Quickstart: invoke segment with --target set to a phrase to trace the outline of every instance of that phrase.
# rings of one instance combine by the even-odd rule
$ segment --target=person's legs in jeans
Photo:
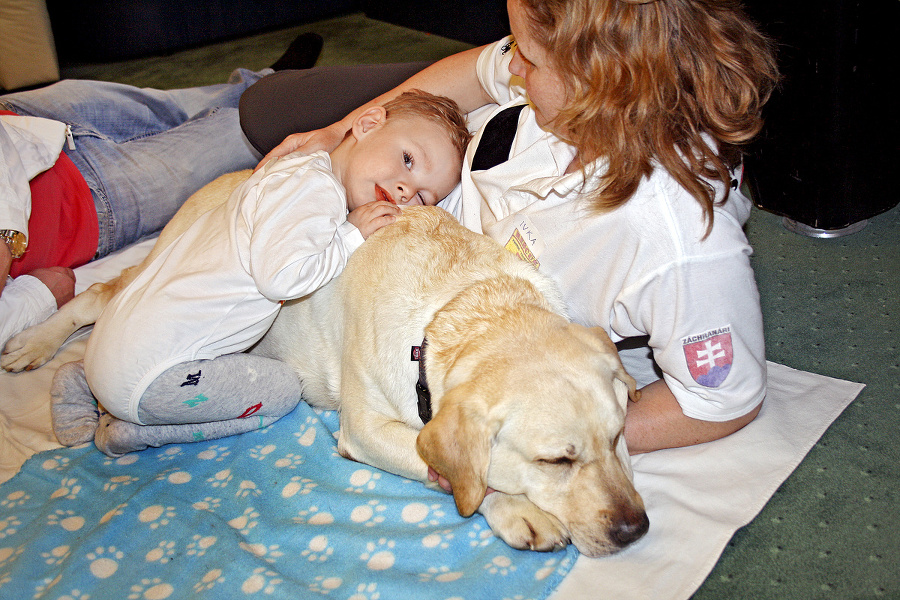
[[[118,83],[87,80],[64,80],[42,88],[0,96],[0,104],[21,115],[48,118],[69,124],[77,135],[89,134],[119,143],[166,131],[211,110],[226,107],[236,108],[241,94],[251,85],[273,71],[267,70],[255,73],[241,68],[232,73],[228,83],[200,87],[168,90],[141,88]]]
[[[258,73],[239,69],[233,75],[230,83],[182,90],[152,90],[104,82],[64,81],[41,89],[0,97],[0,102],[19,114],[60,120],[70,125],[75,148],[64,149],[84,177],[93,194],[100,227],[98,256],[103,256],[162,228],[191,193],[223,173],[254,167],[259,158],[246,141],[239,127],[237,106],[240,95],[252,84],[270,71]]]

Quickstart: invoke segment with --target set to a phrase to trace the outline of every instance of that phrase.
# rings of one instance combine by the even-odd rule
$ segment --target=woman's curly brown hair
[[[762,128],[761,110],[779,78],[772,42],[758,30],[735,0],[518,0],[525,12],[532,37],[541,41],[564,83],[570,101],[554,123],[555,132],[568,132],[567,140],[575,146],[584,166],[599,158],[609,162],[598,189],[590,194],[593,208],[605,211],[619,206],[631,199],[643,177],[649,176],[657,162],[702,205],[707,222],[707,233],[711,229],[716,194],[709,181],[720,180],[728,192],[731,178],[729,168],[738,165],[741,155],[738,146],[751,140]]]

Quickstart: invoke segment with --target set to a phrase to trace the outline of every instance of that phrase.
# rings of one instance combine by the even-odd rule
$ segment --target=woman
[[[756,418],[765,394],[766,378],[761,313],[749,257],[751,250],[741,229],[751,205],[739,190],[741,171],[736,145],[749,141],[761,128],[760,111],[778,77],[772,47],[732,0],[507,0],[513,38],[451,56],[419,72],[375,102],[413,87],[454,98],[464,110],[490,114],[471,142],[463,169],[461,197],[446,205],[468,227],[512,248],[557,279],[575,322],[603,327],[616,342],[646,341],[660,375],[649,375],[647,350],[622,352],[628,368],[645,384],[641,400],[628,406],[626,437],[631,453],[702,443],[729,435]],[[297,149],[331,149],[341,140],[358,111],[324,129],[290,136],[265,159]],[[510,145],[500,144],[508,136],[494,122],[510,122],[516,129]],[[245,94],[241,115],[255,113]]]

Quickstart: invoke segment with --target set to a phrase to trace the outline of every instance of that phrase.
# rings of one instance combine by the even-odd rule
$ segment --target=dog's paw
[[[0,367],[9,372],[19,372],[38,368],[53,358],[60,345],[40,334],[39,328],[30,328],[12,337],[6,345],[0,358]]]
[[[543,551],[554,551],[566,546],[569,542],[569,534],[561,522],[552,515],[540,509],[523,495],[510,495],[499,492],[494,492],[487,495],[479,508],[494,533],[512,547],[517,549]]]

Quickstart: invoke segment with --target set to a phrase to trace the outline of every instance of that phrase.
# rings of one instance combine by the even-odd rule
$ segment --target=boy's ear
[[[369,132],[383,125],[386,120],[386,112],[384,108],[380,106],[375,106],[368,109],[357,118],[353,123],[352,132],[355,138],[359,139],[364,136]]]

